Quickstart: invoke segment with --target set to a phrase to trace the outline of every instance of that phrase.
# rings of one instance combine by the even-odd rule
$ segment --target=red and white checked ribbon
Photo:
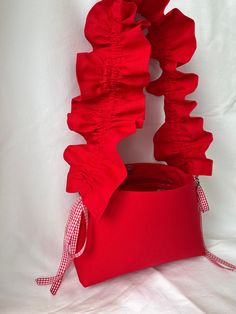
[[[88,211],[86,207],[83,203],[81,197],[78,197],[74,203],[71,208],[68,219],[65,229],[63,251],[61,261],[56,276],[41,278],[36,278],[36,283],[39,285],[51,285],[50,291],[54,296],[59,288],[65,273],[74,259],[82,255],[86,246],[87,239],[88,219]],[[82,219],[82,215],[84,215],[86,227],[86,233],[84,242],[83,246],[77,254],[76,252],[76,248]]]
[[[200,212],[204,212],[209,211],[209,205],[202,187],[201,187],[199,178],[197,177],[199,176],[194,176],[194,180],[195,180],[197,194],[198,204]]]
[[[194,180],[195,180],[197,196],[198,200],[198,204],[200,212],[204,213],[207,211],[209,211],[209,206],[204,192],[202,186],[201,188],[200,182],[198,176],[194,176]],[[205,248],[206,256],[210,262],[211,262],[222,268],[232,271],[234,271],[236,270],[236,266],[220,258],[207,250],[205,246]]]

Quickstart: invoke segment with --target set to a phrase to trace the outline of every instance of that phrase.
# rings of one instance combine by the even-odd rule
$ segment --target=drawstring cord
[[[196,188],[198,203],[198,207],[200,212],[204,213],[208,211],[209,211],[209,206],[204,192],[203,189],[200,184],[200,180],[199,180],[198,176],[194,176],[194,177]],[[208,259],[211,262],[220,267],[231,271],[235,271],[236,270],[236,266],[220,258],[207,250],[205,246],[205,251],[206,255],[205,255]]]
[[[85,249],[87,240],[88,220],[88,211],[86,207],[83,203],[81,197],[78,197],[72,206],[70,211],[68,220],[65,229],[63,251],[61,261],[56,276],[41,278],[36,278],[36,283],[39,285],[51,285],[50,292],[54,295],[56,294],[60,286],[66,271],[69,267],[74,259],[82,255]],[[76,247],[82,220],[82,215],[84,215],[86,228],[86,234],[83,246],[77,254],[76,251]]]

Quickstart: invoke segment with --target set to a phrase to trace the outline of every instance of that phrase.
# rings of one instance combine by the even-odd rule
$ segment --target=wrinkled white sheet
[[[75,64],[76,52],[89,50],[90,46],[82,34],[87,12],[96,1],[67,0],[0,0],[0,88],[1,120],[0,127],[1,141],[0,248],[0,313],[141,313],[196,314],[201,313],[236,314],[236,274],[217,267],[203,257],[199,257],[178,261],[126,275],[86,289],[81,286],[77,278],[74,268],[70,269],[57,295],[53,297],[49,294],[48,287],[39,287],[34,284],[34,278],[43,275],[55,275],[61,255],[64,227],[70,205],[76,196],[65,192],[65,185],[68,166],[63,159],[63,151],[68,144],[82,143],[82,137],[69,131],[66,124],[66,115],[70,110],[70,99],[79,94],[75,74]],[[190,97],[196,99],[199,104],[193,114],[201,114],[205,119],[204,128],[214,133],[214,142],[206,154],[214,160],[214,173],[212,177],[201,177],[212,210],[203,217],[206,244],[212,252],[236,264],[236,147],[235,143],[236,129],[236,52],[236,0],[205,0],[197,1],[173,0],[167,9],[176,6],[195,19],[198,49],[190,63],[184,67],[186,71],[198,73],[200,78],[198,90]],[[152,135],[163,120],[162,99],[147,96],[147,117],[144,129],[123,141],[119,147],[125,161],[152,161]]]

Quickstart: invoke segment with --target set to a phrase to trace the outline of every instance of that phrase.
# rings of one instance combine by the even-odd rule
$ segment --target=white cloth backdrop
[[[55,275],[61,255],[64,227],[70,205],[77,195],[64,192],[68,166],[63,159],[63,152],[68,144],[83,143],[83,138],[67,129],[66,115],[70,110],[70,99],[79,94],[75,73],[76,52],[90,50],[90,44],[84,39],[83,28],[87,12],[96,1],[70,0],[0,0],[0,52],[1,156],[0,165],[1,169],[0,254],[1,259],[0,272],[0,313],[7,313],[171,313],[205,313],[236,314],[236,273],[223,270],[210,263],[204,256],[178,261],[126,275],[86,289],[79,284],[74,267],[70,269],[57,295],[53,297],[48,293],[49,286],[39,287],[34,284],[34,278],[43,275]],[[190,96],[199,102],[193,114],[201,114],[205,119],[204,128],[214,133],[214,141],[207,153],[209,157],[214,159],[214,173],[212,177],[200,177],[212,210],[203,216],[205,237],[208,249],[236,265],[236,147],[235,143],[236,127],[236,0],[205,0],[197,1],[173,0],[166,10],[176,6],[195,20],[198,49],[190,63],[183,68],[200,76],[198,90]],[[152,136],[163,120],[163,99],[147,96],[147,116],[144,128],[122,142],[119,148],[125,161],[152,161]],[[129,155],[126,150],[127,144],[130,148]]]

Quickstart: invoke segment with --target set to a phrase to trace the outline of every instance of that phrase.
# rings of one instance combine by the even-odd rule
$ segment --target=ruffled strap
[[[178,9],[173,9],[164,16],[164,10],[169,1],[160,1],[148,0],[139,2],[141,12],[147,19],[152,21],[149,31],[148,36],[152,49],[151,53],[152,57],[158,60],[163,71],[162,75],[158,79],[151,82],[147,87],[147,91],[155,95],[164,95],[164,107],[166,119],[163,125],[157,131],[154,137],[154,155],[157,160],[165,161],[170,165],[175,166],[194,175],[212,175],[212,160],[207,158],[205,153],[213,139],[212,133],[208,132],[203,129],[203,119],[200,117],[194,117],[190,116],[191,111],[196,107],[197,103],[193,101],[186,100],[185,97],[196,89],[198,82],[198,76],[193,73],[184,73],[177,70],[178,67],[186,63],[191,59],[196,47],[195,29],[194,21],[181,13]]]
[[[72,130],[81,134],[87,140],[87,145],[71,145],[64,151],[64,158],[71,165],[67,178],[67,192],[79,192],[90,212],[95,218],[101,217],[113,193],[124,180],[127,175],[126,169],[116,149],[118,142],[142,127],[145,115],[145,100],[143,90],[149,82],[150,78],[148,67],[151,50],[150,44],[141,30],[151,24],[145,19],[136,20],[137,4],[122,0],[104,0],[97,3],[90,11],[87,17],[85,28],[85,35],[93,47],[93,51],[89,53],[81,53],[77,55],[76,72],[81,95],[72,99],[71,110],[67,117],[68,127]]]

